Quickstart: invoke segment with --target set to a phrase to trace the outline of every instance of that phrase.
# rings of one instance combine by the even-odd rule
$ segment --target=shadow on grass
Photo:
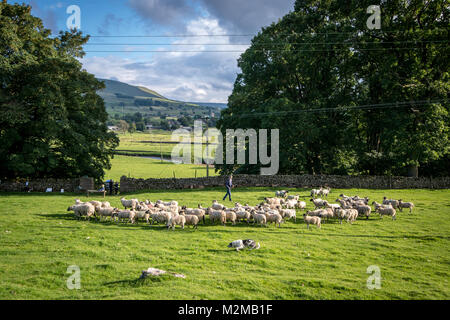
[[[139,287],[147,285],[154,283],[158,283],[180,279],[171,275],[161,275],[159,276],[147,276],[146,278],[128,279],[109,282],[103,283],[103,285],[108,286],[134,287]]]

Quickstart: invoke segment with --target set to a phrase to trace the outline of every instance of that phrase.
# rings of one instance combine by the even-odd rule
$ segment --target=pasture
[[[336,221],[324,222],[319,230],[313,225],[309,231],[301,218],[303,211],[297,211],[297,222],[287,221],[279,228],[272,225],[261,227],[240,223],[234,226],[210,225],[208,219],[205,226],[200,224],[197,231],[190,228],[169,231],[162,225],[133,224],[77,220],[66,210],[78,196],[74,194],[0,193],[0,299],[449,299],[450,251],[450,190],[352,190],[333,190],[327,200],[334,201],[340,193],[370,197],[370,201],[381,201],[384,196],[415,202],[416,207],[411,214],[406,210],[398,213],[396,221],[373,213],[368,220],[360,218],[351,225],[345,222],[341,225]],[[221,201],[225,190],[214,188],[197,190],[156,191],[128,194],[125,198],[176,200],[183,205],[195,207],[200,203],[208,207],[214,199],[232,207],[229,201]],[[233,201],[253,205],[274,194],[275,188],[254,188],[233,189]],[[152,267],[185,274],[186,279],[165,276],[160,278],[137,280],[142,270]],[[237,252],[226,247],[233,240],[250,238],[261,243],[259,250]],[[81,290],[70,290],[66,287],[67,269],[71,265],[78,265],[81,271]],[[370,290],[366,287],[367,267],[377,265],[381,271],[381,289]],[[290,189],[290,194],[299,193],[310,210],[309,189]],[[111,205],[121,208],[120,196],[106,197]]]

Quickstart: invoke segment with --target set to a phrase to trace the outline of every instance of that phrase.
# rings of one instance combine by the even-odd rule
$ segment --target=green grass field
[[[206,165],[186,164],[175,164],[171,162],[139,157],[115,155],[111,162],[112,166],[110,170],[105,171],[105,180],[112,179],[118,182],[123,175],[136,178],[174,178],[174,174],[176,178],[202,177],[206,176]],[[217,175],[214,170],[210,165],[209,174],[211,176]]]
[[[359,219],[353,224],[330,222],[323,223],[321,230],[314,227],[308,230],[301,219],[283,224],[281,228],[248,226],[244,224],[220,226],[207,224],[196,229],[168,231],[164,226],[150,226],[140,223],[136,225],[89,221],[78,221],[66,210],[76,196],[72,194],[0,194],[0,299],[449,299],[450,251],[450,190],[354,190],[333,190],[328,199],[333,200],[341,193],[364,196],[380,201],[384,195],[415,202],[416,207],[412,214],[405,211],[399,213],[396,221],[373,214],[369,220]],[[221,199],[224,193],[222,188],[184,191],[156,191],[126,195],[127,198],[177,200],[182,204],[195,207],[200,201],[205,207],[215,199]],[[233,200],[243,203],[256,204],[266,196],[273,196],[274,188],[238,188],[233,191]],[[152,267],[185,274],[187,279],[168,277],[138,280],[142,270]],[[260,250],[236,252],[226,247],[231,240],[251,238],[261,243]],[[381,289],[370,290],[366,287],[367,267],[377,265],[381,271]],[[81,290],[69,290],[66,286],[69,265],[78,265],[81,271]],[[113,205],[118,206],[120,196],[106,198]],[[306,198],[307,190],[291,190],[291,194],[298,192]]]

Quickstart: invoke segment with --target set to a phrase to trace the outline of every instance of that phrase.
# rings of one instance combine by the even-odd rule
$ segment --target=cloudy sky
[[[136,85],[141,85],[157,91],[168,98],[186,101],[205,102],[226,102],[238,72],[237,59],[242,51],[246,49],[253,35],[263,27],[277,20],[293,9],[294,0],[94,0],[64,0],[59,1],[45,0],[19,0],[10,2],[24,2],[32,6],[32,13],[43,20],[45,26],[55,34],[60,30],[67,30],[67,20],[70,15],[66,12],[69,5],[78,5],[81,11],[81,30],[92,36],[85,48],[86,56],[81,60],[85,69],[100,78],[117,80]]]

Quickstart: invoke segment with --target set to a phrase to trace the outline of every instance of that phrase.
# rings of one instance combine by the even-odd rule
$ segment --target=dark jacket
[[[231,179],[227,179],[225,185],[227,188],[231,188],[232,186],[232,180]]]

